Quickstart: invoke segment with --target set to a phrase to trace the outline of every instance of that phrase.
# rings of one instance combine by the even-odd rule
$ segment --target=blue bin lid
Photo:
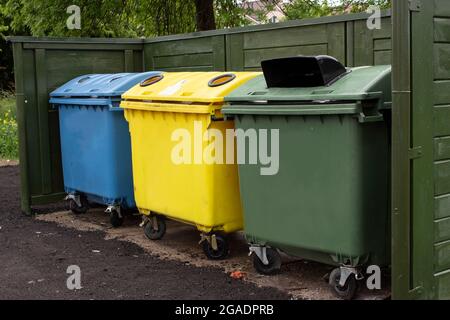
[[[106,74],[91,74],[78,77],[68,82],[49,94],[51,98],[64,98],[68,99],[73,98],[95,98],[100,97],[104,98],[119,97],[125,92],[142,81],[154,76],[162,74],[160,72],[146,72],[142,73],[128,73]]]

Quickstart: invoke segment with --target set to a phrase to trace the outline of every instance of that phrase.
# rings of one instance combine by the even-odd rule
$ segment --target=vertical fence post
[[[27,137],[26,126],[25,103],[26,99],[24,93],[24,85],[23,54],[22,43],[13,43],[14,67],[16,92],[16,99],[17,115],[18,127],[19,149],[19,163],[21,187],[21,211],[27,215],[32,215],[31,207],[30,190],[28,171]]]
[[[393,299],[408,299],[411,279],[410,269],[411,253],[411,242],[410,227],[411,223],[410,212],[410,162],[409,155],[411,144],[410,132],[411,106],[411,62],[410,51],[411,47],[410,38],[410,17],[408,0],[395,0],[393,4],[393,75],[392,140],[392,295]]]

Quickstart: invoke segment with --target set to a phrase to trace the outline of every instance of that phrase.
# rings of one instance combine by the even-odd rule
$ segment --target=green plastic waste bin
[[[355,293],[357,281],[363,278],[363,266],[370,264],[385,266],[389,264],[389,193],[391,74],[391,66],[378,66],[347,69],[332,57],[321,56],[317,57],[299,57],[271,60],[262,62],[264,75],[251,80],[231,93],[226,99],[228,105],[222,109],[224,114],[235,119],[239,173],[240,185],[244,214],[244,230],[253,256],[255,268],[261,273],[270,274],[278,272],[281,266],[280,250],[288,254],[340,267],[331,272],[330,283],[335,293],[344,298],[352,298]],[[259,146],[258,153],[271,155],[273,165],[267,165],[267,161],[248,162]],[[270,146],[265,150],[261,150],[261,146]]]

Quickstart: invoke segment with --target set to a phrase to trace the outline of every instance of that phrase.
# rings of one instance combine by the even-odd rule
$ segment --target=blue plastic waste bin
[[[87,75],[73,79],[50,94],[50,103],[59,109],[60,134],[64,184],[71,211],[77,214],[87,212],[90,202],[107,206],[106,212],[110,214],[111,223],[115,228],[122,224],[125,211],[135,208],[132,172],[132,166],[130,136],[128,124],[123,115],[123,110],[119,106],[122,94],[138,83],[159,75],[159,71],[158,72],[132,73]]]

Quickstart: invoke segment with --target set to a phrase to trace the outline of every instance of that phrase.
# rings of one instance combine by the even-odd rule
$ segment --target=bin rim
[[[225,101],[231,104],[241,103],[252,103],[260,101],[265,101],[273,103],[282,101],[287,102],[298,102],[311,103],[317,101],[328,101],[332,102],[345,101],[357,101],[375,99],[391,94],[385,90],[381,90],[382,85],[391,82],[391,65],[383,65],[381,66],[372,66],[349,68],[352,72],[348,74],[329,86],[300,88],[267,88],[265,80],[263,76],[259,76],[252,79],[242,86],[238,88],[225,97]],[[388,96],[385,100],[391,100]]]
[[[80,105],[95,106],[95,105],[102,106],[106,106],[111,105],[115,103],[120,103],[121,99],[119,95],[115,97],[78,97],[74,98],[58,97],[54,97],[50,98],[49,103],[56,106],[65,105],[69,105],[76,106]]]
[[[209,114],[213,115],[222,108],[223,104],[186,104],[180,103],[176,101],[166,101],[148,102],[129,100],[123,100],[120,104],[120,108],[124,109],[145,111],[152,112],[184,113],[201,114]]]
[[[197,104],[206,104],[223,103],[225,96],[238,87],[257,76],[262,75],[261,72],[222,72],[176,72],[164,73],[164,78],[146,87],[142,87],[138,84],[122,95],[123,101],[140,101],[144,104],[152,101],[156,101],[161,104],[179,102]],[[210,81],[223,76],[229,76],[231,81],[211,87]]]
[[[83,98],[90,98],[99,97],[103,98],[112,97],[112,98],[119,97],[125,92],[138,83],[152,76],[159,75],[162,73],[158,71],[149,71],[151,72],[127,73],[92,74],[87,74],[79,76],[67,82],[50,93],[50,98],[61,98],[68,99],[72,98],[76,99]]]

